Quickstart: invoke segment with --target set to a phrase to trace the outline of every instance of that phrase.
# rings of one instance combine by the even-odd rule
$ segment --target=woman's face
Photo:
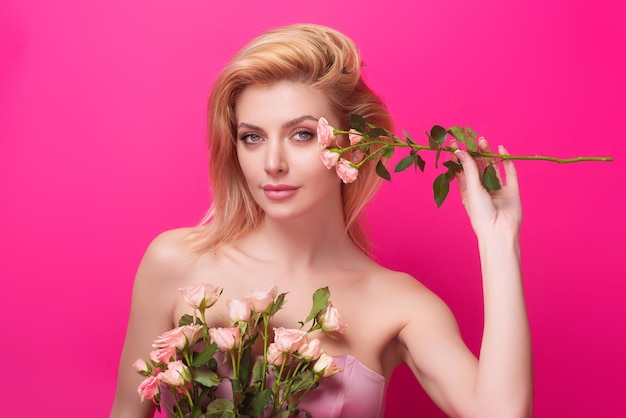
[[[296,82],[282,81],[271,85],[255,85],[247,87],[240,96],[235,107],[237,123],[237,150],[238,160],[252,195],[257,203],[270,218],[281,219],[295,218],[308,214],[326,216],[324,211],[341,209],[341,199],[340,182],[334,170],[327,170],[320,160],[320,147],[316,136],[317,120],[323,116],[334,126],[338,124],[324,95],[318,89]]]

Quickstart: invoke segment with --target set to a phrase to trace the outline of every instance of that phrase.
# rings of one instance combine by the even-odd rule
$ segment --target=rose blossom
[[[276,344],[277,343],[271,343],[268,347],[267,361],[271,364],[278,366],[282,365],[283,364],[285,355],[278,348]]]
[[[160,382],[155,376],[150,376],[142,381],[139,386],[137,391],[141,397],[141,400],[143,403],[144,399],[153,400],[160,392]]]
[[[234,348],[238,344],[240,335],[240,327],[224,328],[219,327],[217,328],[210,328],[209,332],[212,342],[216,343],[218,347],[221,351],[228,351]]]
[[[202,283],[192,287],[179,288],[178,289],[183,295],[187,303],[194,309],[206,309],[212,306],[218,299],[222,291],[222,288],[211,285],[213,284]]]
[[[339,153],[335,152],[326,149],[321,152],[320,157],[325,167],[329,169],[335,166],[336,166],[337,163],[339,159]]]
[[[152,370],[152,369],[151,365],[144,360],[142,359],[137,359],[132,365],[133,369],[139,373],[143,375],[147,375],[151,374]]]
[[[329,301],[326,308],[319,314],[318,319],[323,331],[328,332],[336,332],[343,333],[347,325],[342,319],[339,314],[338,310],[334,307],[330,301]]]
[[[318,121],[317,132],[318,139],[320,146],[324,149],[329,147],[335,138],[334,131],[333,127],[329,125],[328,121],[324,117],[320,117]]]
[[[357,178],[358,174],[358,169],[352,166],[348,160],[341,158],[339,162],[336,166],[336,170],[337,174],[341,179],[346,184],[354,182]]]
[[[149,358],[155,363],[160,363],[167,364],[172,360],[176,358],[176,347],[172,346],[161,348],[153,351],[149,353]]]
[[[251,313],[251,305],[249,299],[232,299],[227,302],[227,306],[229,311],[230,320],[234,322],[247,321],[250,319]]]
[[[361,141],[363,138],[363,136],[353,129],[351,129],[350,132],[349,137],[350,145],[354,145]]]
[[[319,358],[316,362],[313,367],[313,372],[317,374],[321,374],[322,377],[328,377],[342,370],[336,365],[336,361],[334,357],[330,356],[325,353],[322,353]]]
[[[254,289],[249,291],[247,299],[251,303],[253,312],[261,313],[266,311],[273,301],[277,294],[277,289],[276,285],[266,289]]]
[[[313,338],[301,344],[297,351],[303,358],[309,361],[316,360],[320,356],[321,352],[321,342],[318,338]]]
[[[156,348],[164,348],[172,346],[179,350],[183,350],[186,346],[195,344],[202,334],[202,325],[186,325],[184,326],[175,328],[166,332],[157,338],[152,346]]]
[[[295,352],[306,339],[307,332],[301,330],[295,329],[288,329],[281,327],[279,328],[274,328],[274,341],[276,344],[278,350],[285,353],[288,352]]]
[[[168,369],[158,374],[157,377],[159,380],[171,386],[181,386],[186,383],[190,382],[192,377],[188,368],[183,363],[180,359],[172,362],[168,364]]]

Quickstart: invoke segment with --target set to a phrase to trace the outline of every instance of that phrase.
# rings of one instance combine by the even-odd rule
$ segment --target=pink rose
[[[348,160],[341,158],[339,162],[336,167],[337,174],[341,179],[346,184],[354,182],[357,178],[358,174],[358,169],[352,166]]]
[[[276,285],[266,289],[254,289],[249,292],[247,298],[251,305],[254,312],[261,313],[266,311],[273,301],[277,294],[277,289]]]
[[[146,376],[151,374],[152,370],[152,368],[150,364],[144,360],[142,359],[137,359],[132,365],[133,369],[137,372],[141,374]]]
[[[337,163],[339,159],[339,153],[325,149],[321,152],[320,157],[325,167],[329,169],[335,166],[336,166]]]
[[[347,325],[341,318],[337,309],[333,307],[332,303],[329,301],[327,306],[318,316],[318,321],[321,326],[323,331],[328,332],[336,332],[343,333],[347,326]]]
[[[319,358],[316,362],[313,367],[313,372],[324,377],[328,377],[342,370],[336,365],[336,361],[334,357],[330,356],[325,353],[322,353]]]
[[[240,334],[240,327],[224,328],[219,327],[217,328],[210,328],[209,332],[212,342],[216,343],[218,347],[221,351],[227,351],[231,350],[237,346],[239,342]]]
[[[318,121],[317,132],[318,139],[320,146],[324,149],[329,147],[335,138],[334,131],[334,127],[330,126],[328,122],[324,117],[320,117]]]
[[[143,403],[144,399],[152,400],[159,395],[160,391],[160,382],[155,376],[150,376],[141,382],[140,386],[138,388],[138,392],[141,397],[141,400]]]
[[[176,347],[172,346],[161,348],[153,351],[149,353],[149,358],[155,363],[167,364],[171,361],[176,359]]]
[[[186,326],[179,327],[166,332],[157,338],[152,346],[156,348],[164,348],[172,346],[179,350],[181,350],[188,346],[196,343],[202,334],[202,325],[184,325]]]
[[[182,386],[186,383],[190,382],[192,378],[191,374],[188,368],[184,364],[181,360],[177,360],[172,362],[168,364],[168,369],[158,374],[157,377],[159,380],[171,386]]]
[[[211,284],[202,283],[192,287],[179,288],[179,290],[183,295],[187,303],[194,309],[199,309],[203,310],[212,306],[218,299],[222,292],[222,288],[211,285]]]
[[[234,322],[247,321],[250,319],[251,313],[251,305],[249,299],[232,299],[227,302],[227,306],[229,311],[230,320]]]
[[[361,141],[363,138],[363,136],[357,131],[351,128],[349,136],[350,145],[354,145]]]
[[[278,350],[284,353],[296,351],[305,340],[308,332],[296,329],[288,329],[281,327],[279,328],[274,328],[274,342],[276,345]]]
[[[267,359],[269,363],[275,365],[275,366],[279,366],[283,364],[285,355],[279,350],[277,345],[275,344],[277,343],[272,343],[268,346],[268,350]]]
[[[321,342],[318,338],[313,338],[301,344],[297,351],[303,358],[309,361],[318,359],[321,353]]]

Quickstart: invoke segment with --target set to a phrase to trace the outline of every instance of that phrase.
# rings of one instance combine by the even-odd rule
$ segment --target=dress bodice
[[[327,378],[321,379],[318,387],[310,391],[299,405],[300,408],[309,411],[314,418],[378,418],[383,416],[386,384],[385,378],[367,367],[354,357],[350,355],[334,356],[337,366],[343,370]],[[217,392],[223,392],[220,396],[233,397],[228,384],[222,384]],[[171,405],[171,398],[165,394],[164,400]],[[220,375],[230,374],[221,368]],[[225,367],[227,363],[223,363],[220,368]]]
[[[320,386],[314,390],[310,391],[300,405],[304,409],[309,411],[314,418],[371,418],[382,417],[384,410],[385,388],[385,381],[384,377],[365,366],[358,360],[351,355],[344,356],[334,356],[338,365],[343,371],[321,381]]]

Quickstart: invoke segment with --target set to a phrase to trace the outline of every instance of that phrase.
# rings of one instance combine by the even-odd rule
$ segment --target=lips
[[[275,200],[280,200],[288,198],[294,195],[297,191],[299,187],[289,185],[279,184],[268,184],[262,186],[263,191],[268,198]]]

